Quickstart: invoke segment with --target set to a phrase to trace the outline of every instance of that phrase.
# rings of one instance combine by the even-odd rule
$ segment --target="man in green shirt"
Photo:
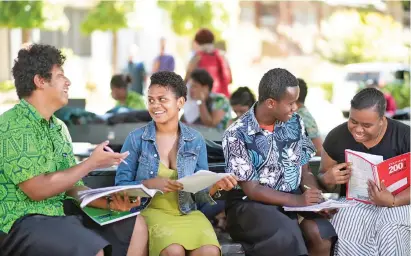
[[[131,78],[129,76],[119,75],[114,75],[111,80],[110,84],[112,97],[117,101],[116,107],[121,107],[119,106],[125,107],[136,110],[142,110],[147,109],[142,95],[134,91],[128,90],[128,85],[131,81]]]
[[[63,122],[55,117],[53,113],[67,104],[70,83],[62,68],[65,58],[59,50],[51,46],[35,44],[20,50],[12,70],[16,89],[20,102],[11,109],[0,116],[0,231],[8,233],[0,244],[0,255],[69,255],[103,255],[111,250],[114,255],[124,255],[129,250],[144,250],[147,232],[144,220],[140,217],[102,227],[92,223],[83,216],[64,216],[63,201],[67,196],[77,198],[77,192],[86,189],[81,179],[95,169],[115,165],[128,156],[128,152],[121,154],[104,151],[108,141],[98,145],[89,158],[76,166],[69,132]],[[139,204],[122,201],[116,201],[114,205],[105,199],[101,198],[92,202],[90,206],[98,208],[108,208],[120,211],[129,210]],[[141,233],[140,239],[128,245],[133,230]],[[118,234],[124,234],[121,238]],[[127,229],[123,228],[132,225]]]

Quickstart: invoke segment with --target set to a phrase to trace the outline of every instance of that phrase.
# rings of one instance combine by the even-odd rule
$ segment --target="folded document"
[[[344,201],[328,200],[318,204],[301,207],[293,207],[283,206],[285,212],[286,211],[292,211],[299,212],[303,211],[316,212],[328,209],[335,209],[349,207],[355,206],[358,203],[354,201]]]

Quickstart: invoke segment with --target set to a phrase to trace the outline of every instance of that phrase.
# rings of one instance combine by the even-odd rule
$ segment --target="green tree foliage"
[[[83,33],[88,34],[98,30],[103,31],[110,31],[115,32],[123,28],[127,28],[127,18],[126,16],[129,11],[133,10],[133,2],[127,1],[124,2],[120,1],[101,1],[92,9],[90,11],[81,25],[81,29]]]
[[[2,0],[0,3],[0,27],[30,29],[34,28],[41,28],[45,20],[43,16],[43,1],[6,1]]]
[[[174,1],[158,1],[158,6],[169,13],[173,29],[176,34],[184,36],[192,36],[201,28],[209,28],[216,36],[218,40],[221,36],[221,34],[228,22],[228,14],[221,2],[211,1],[201,1],[179,0]]]
[[[134,2],[130,1],[100,1],[94,8],[90,10],[90,11],[81,25],[81,31],[86,34],[90,34],[95,31],[110,31],[113,33],[112,42],[112,63],[113,71],[116,71],[117,65],[117,31],[123,28],[128,27],[127,18],[128,13],[134,10]]]
[[[364,11],[360,12],[354,11],[340,11],[335,13],[326,21],[322,23],[322,31],[321,38],[317,44],[317,52],[324,58],[331,62],[339,64],[345,64],[372,61],[406,61],[407,52],[406,41],[406,36],[401,25],[390,16],[375,12],[369,11]]]

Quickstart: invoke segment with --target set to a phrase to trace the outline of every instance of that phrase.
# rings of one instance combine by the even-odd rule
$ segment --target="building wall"
[[[1,29],[0,30],[0,57],[1,55],[0,62],[0,82],[4,81],[5,80],[11,79],[10,68],[10,45],[9,30],[4,28],[3,28]]]

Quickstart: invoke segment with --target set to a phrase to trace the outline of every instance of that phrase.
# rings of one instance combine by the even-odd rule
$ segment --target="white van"
[[[387,84],[395,84],[402,85],[406,74],[410,72],[409,66],[401,63],[358,63],[346,65],[344,68],[342,76],[333,84],[333,92],[332,103],[343,112],[344,116],[347,116],[350,108],[350,102],[354,95],[361,89],[360,85],[370,79],[376,80],[381,87]]]

